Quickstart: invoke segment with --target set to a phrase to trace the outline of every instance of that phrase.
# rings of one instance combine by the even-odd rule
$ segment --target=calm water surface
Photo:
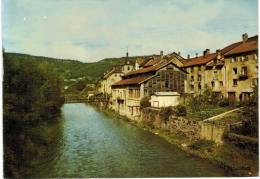
[[[112,118],[103,114],[91,106],[84,104],[64,104],[62,119],[58,121],[60,127],[56,130],[62,130],[59,136],[58,145],[49,151],[47,161],[43,161],[42,164],[32,169],[33,174],[32,177],[187,177],[192,176],[196,177],[203,176],[222,176],[227,175],[225,171],[213,165],[206,161],[189,155],[181,151],[175,146],[170,144],[161,138],[149,132],[138,128],[122,120]]]

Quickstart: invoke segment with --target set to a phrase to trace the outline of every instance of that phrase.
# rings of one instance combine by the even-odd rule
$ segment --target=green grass
[[[231,107],[226,107],[212,106],[208,106],[203,109],[198,111],[196,111],[194,112],[188,109],[188,112],[186,117],[189,119],[201,121],[199,120],[202,120],[218,115],[227,111],[231,110]]]

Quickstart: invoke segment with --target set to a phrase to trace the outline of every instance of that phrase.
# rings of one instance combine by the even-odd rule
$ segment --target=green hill
[[[6,55],[9,60],[13,60],[19,63],[19,61],[24,61],[35,63],[43,64],[46,63],[52,68],[48,70],[51,70],[56,73],[63,78],[67,80],[75,79],[84,78],[93,83],[96,83],[102,76],[106,71],[110,70],[116,65],[124,63],[125,57],[117,58],[107,58],[97,62],[91,63],[85,63],[78,61],[75,60],[59,59],[52,58],[39,56],[34,56],[25,54],[13,53],[6,53]],[[129,57],[129,60],[133,62],[140,56],[135,56],[137,57]]]

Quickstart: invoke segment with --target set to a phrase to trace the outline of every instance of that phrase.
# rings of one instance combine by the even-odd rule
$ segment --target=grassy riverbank
[[[121,116],[115,112],[109,109],[101,110],[104,113],[115,118],[122,119],[138,127],[151,132],[163,138],[172,144],[176,145],[185,152],[193,155],[210,161],[216,165],[224,169],[228,172],[230,176],[258,176],[258,155],[250,151],[240,149],[227,141],[224,141],[223,145],[218,145],[211,141],[201,140],[193,141],[187,138],[186,136],[176,132],[170,132],[160,129],[154,129],[148,126],[141,122],[133,121],[124,116]]]

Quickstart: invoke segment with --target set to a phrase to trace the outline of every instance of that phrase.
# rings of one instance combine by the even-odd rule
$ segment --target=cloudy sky
[[[194,56],[197,51],[200,55],[204,49],[209,48],[213,51],[230,43],[241,40],[241,34],[247,32],[250,36],[258,34],[257,15],[258,0],[159,0],[56,0],[3,0],[3,44],[6,51],[61,58],[77,59],[86,62],[93,62],[108,57],[119,57],[124,56],[128,46],[130,56],[140,55],[157,54],[162,50],[167,53],[180,51],[185,58],[187,54]]]

